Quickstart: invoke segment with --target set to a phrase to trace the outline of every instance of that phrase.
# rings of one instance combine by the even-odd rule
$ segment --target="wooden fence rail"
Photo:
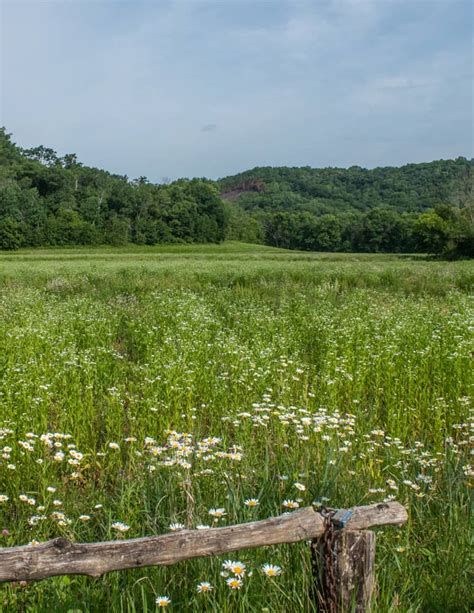
[[[375,553],[375,534],[364,532],[367,528],[384,525],[401,525],[407,520],[407,511],[397,501],[339,510],[327,518],[311,507],[305,508],[270,519],[225,527],[200,530],[183,530],[159,536],[94,543],[74,543],[60,537],[40,544],[0,549],[0,582],[39,580],[59,575],[86,575],[97,577],[107,572],[158,565],[170,565],[180,561],[200,557],[224,554],[245,549],[307,540],[324,545],[324,538],[330,528],[332,543],[330,552],[321,550],[323,576],[325,571],[324,556],[329,557],[329,564],[336,579],[338,607],[354,598],[362,603],[356,610],[363,611],[369,606],[373,582],[373,560]],[[325,606],[324,595],[319,597],[321,608]],[[343,609],[326,607],[329,612]],[[322,587],[318,593],[325,592]]]

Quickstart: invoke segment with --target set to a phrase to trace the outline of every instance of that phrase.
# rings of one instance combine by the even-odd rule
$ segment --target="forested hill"
[[[425,252],[456,256],[472,256],[474,252],[474,213],[472,193],[472,163],[464,158],[391,168],[368,170],[358,167],[346,169],[276,168],[257,168],[216,182],[205,179],[181,179],[168,185],[152,184],[144,176],[134,180],[82,164],[75,154],[58,155],[54,150],[43,146],[27,149],[18,148],[4,129],[0,129],[0,249],[15,249],[22,247],[103,244],[150,244],[180,242],[191,243],[219,242],[226,239],[263,243],[283,248],[324,251],[391,252]]]
[[[463,205],[468,197],[472,182],[473,162],[459,156],[456,160],[440,160],[427,163],[411,164],[400,167],[381,167],[370,170],[356,166],[348,168],[272,167],[258,167],[233,176],[224,178],[219,181],[222,197],[238,204],[248,210],[259,208],[266,211],[275,210],[305,210],[317,215],[350,211],[365,211],[377,207],[388,207],[398,212],[419,212],[442,204]]]
[[[388,252],[427,252],[466,256],[474,256],[473,162],[461,157],[454,160],[443,160],[419,164],[411,164],[400,167],[384,167],[368,170],[360,167],[315,169],[311,168],[261,167],[219,180],[221,197],[234,205],[233,216],[239,218],[232,224],[232,237],[238,239],[254,231],[258,235],[262,230],[265,243],[279,247],[326,251]]]
[[[225,207],[214,182],[203,179],[181,180],[169,185],[154,185],[144,177],[133,180],[103,170],[82,165],[74,153],[61,157],[52,149],[41,146],[26,150],[16,147],[5,130],[0,129],[0,248],[11,249],[23,246],[29,246],[108,243],[118,245],[130,242],[141,244],[154,244],[164,242],[219,242],[225,239],[227,223]]]

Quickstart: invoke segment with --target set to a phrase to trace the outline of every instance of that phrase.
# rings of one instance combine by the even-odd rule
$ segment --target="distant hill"
[[[440,160],[427,163],[411,164],[400,167],[381,167],[370,170],[356,166],[347,168],[273,167],[259,167],[219,180],[222,199],[237,203],[246,210],[281,211],[307,211],[317,215],[355,211],[366,211],[378,207],[388,207],[397,212],[420,212],[445,203],[463,207],[472,197],[473,160],[460,157],[455,160]]]

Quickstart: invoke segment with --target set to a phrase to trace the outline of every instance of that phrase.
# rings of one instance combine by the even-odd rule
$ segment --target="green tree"
[[[5,250],[15,250],[21,247],[23,242],[23,236],[20,224],[10,217],[5,217],[0,220],[0,249]]]
[[[111,216],[106,225],[106,232],[107,242],[115,246],[125,245],[129,242],[130,234],[130,224],[128,219],[114,214]]]
[[[452,230],[448,222],[437,214],[434,210],[423,213],[419,216],[415,225],[415,235],[420,251],[425,251],[432,254],[439,254],[444,252],[448,247],[452,234]]]

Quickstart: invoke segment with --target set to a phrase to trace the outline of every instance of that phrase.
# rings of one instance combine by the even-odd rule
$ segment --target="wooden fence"
[[[15,581],[35,581],[58,575],[86,575],[97,577],[107,572],[158,565],[170,565],[180,561],[206,556],[219,555],[250,548],[310,540],[314,579],[314,596],[319,610],[334,613],[347,610],[360,612],[369,610],[374,587],[375,534],[367,529],[375,526],[404,524],[408,516],[405,508],[397,502],[391,502],[338,510],[316,511],[310,506],[270,519],[225,527],[200,530],[183,530],[159,536],[94,543],[74,543],[60,537],[40,544],[0,549],[0,582]]]

